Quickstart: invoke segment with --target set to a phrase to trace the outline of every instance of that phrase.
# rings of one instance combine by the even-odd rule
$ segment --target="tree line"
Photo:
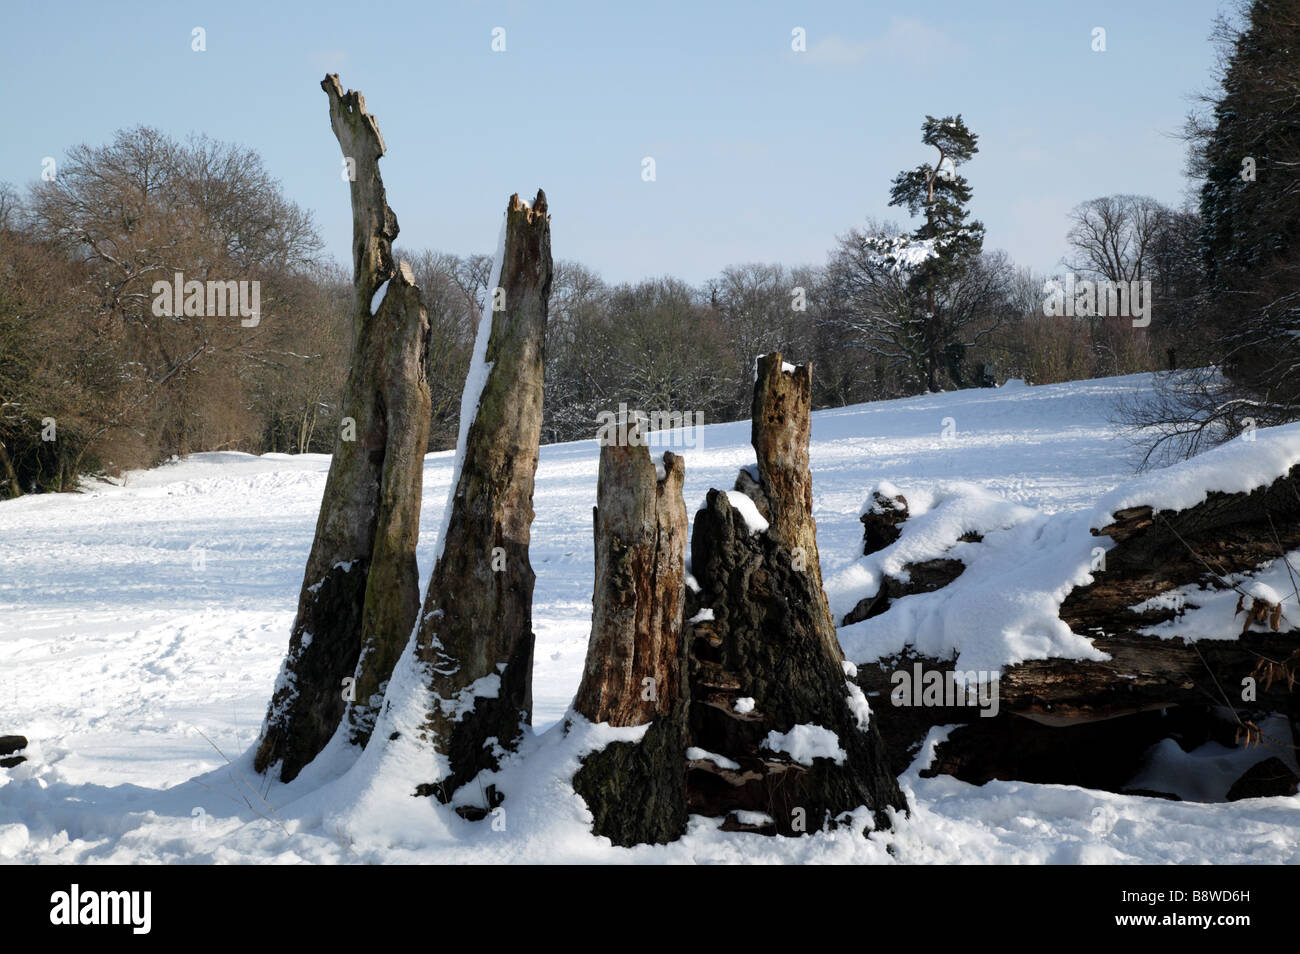
[[[1053,280],[984,247],[984,227],[969,216],[974,191],[960,169],[978,150],[978,137],[959,116],[925,117],[921,136],[928,160],[897,175],[888,195],[918,226],[871,220],[835,238],[822,264],[738,263],[698,286],[669,275],[612,284],[578,261],[556,262],[545,348],[544,442],[592,438],[600,413],[625,403],[631,408],[701,413],[707,423],[748,417],[756,355],[777,351],[815,367],[813,407],[821,408],[1022,379],[1036,384],[1163,369],[1160,399],[1129,410],[1131,424],[1184,452],[1239,431],[1245,418],[1272,424],[1298,416],[1300,331],[1295,244],[1299,229],[1296,117],[1295,75],[1287,38],[1300,41],[1300,0],[1258,0],[1218,28],[1225,60],[1219,88],[1189,123],[1190,172],[1205,183],[1197,200],[1175,209],[1147,196],[1116,194],[1083,202],[1070,215],[1065,278],[1149,287],[1150,324],[1105,311],[1104,297],[1063,315],[1044,305]],[[72,489],[85,474],[113,475],[198,451],[330,453],[340,424],[338,404],[353,342],[351,275],[327,257],[311,214],[293,203],[254,150],[199,137],[180,141],[144,126],[121,131],[106,145],[73,147],[51,178],[20,191],[0,184],[0,499],[35,491]],[[427,363],[432,409],[429,450],[454,447],[462,387],[490,277],[490,255],[399,248],[396,255],[411,264],[432,325]],[[240,281],[260,281],[260,314],[255,324],[203,310],[203,288]],[[159,307],[158,282],[196,291],[195,307]]]

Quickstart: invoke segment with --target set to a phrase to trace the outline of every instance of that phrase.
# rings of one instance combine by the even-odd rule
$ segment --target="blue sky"
[[[293,200],[313,211],[331,254],[343,262],[351,253],[348,196],[319,81],[327,70],[364,93],[389,145],[381,169],[402,230],[399,246],[490,252],[508,194],[548,191],[555,257],[580,260],[614,282],[670,273],[697,283],[738,262],[822,263],[836,236],[871,216],[906,220],[905,210],[887,208],[889,183],[897,172],[931,158],[918,139],[923,116],[961,113],[980,138],[981,152],[964,170],[975,192],[972,211],[987,226],[987,248],[1004,248],[1020,263],[1046,271],[1064,254],[1065,215],[1074,204],[1101,194],[1137,191],[1177,205],[1185,198],[1184,145],[1176,136],[1194,94],[1210,87],[1214,53],[1207,39],[1221,0],[1135,0],[1104,2],[935,0],[926,4],[867,2],[459,2],[393,3],[373,2],[41,3],[0,0],[0,88],[11,111],[0,149],[0,178],[22,186],[40,176],[41,160],[80,142],[102,143],[117,129],[146,123],[181,138],[192,131],[254,147]],[[206,30],[206,52],[191,51],[191,29]],[[791,51],[793,28],[806,30],[807,52]],[[642,158],[655,158],[657,181],[642,181]],[[1092,51],[1092,30],[1106,29],[1107,51]],[[493,28],[505,28],[506,51],[491,50]]]

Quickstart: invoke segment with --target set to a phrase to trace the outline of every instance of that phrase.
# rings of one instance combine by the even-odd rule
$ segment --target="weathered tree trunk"
[[[688,524],[682,493],[684,461],[670,452],[664,454],[662,479],[644,444],[608,445],[601,448],[595,526],[595,581],[591,638],[573,710],[591,722],[618,727],[650,725],[640,742],[615,742],[586,757],[573,782],[594,816],[593,832],[621,845],[668,842],[680,836],[686,829],[685,762],[687,716],[685,646],[682,636],[685,552]]]
[[[805,364],[788,370],[779,352],[758,358],[751,419],[751,442],[756,452],[759,483],[770,507],[768,537],[785,549],[792,563],[801,564],[809,579],[808,592],[816,625],[815,632],[833,658],[843,660],[843,654],[835,633],[835,626],[823,588],[816,537],[816,524],[812,514],[812,484],[809,460],[811,421],[811,365]]]
[[[22,496],[22,491],[18,477],[9,455],[1,440],[0,443],[0,464],[3,468],[4,473],[8,483],[8,495],[12,500]]]
[[[691,743],[705,752],[688,763],[687,794],[692,813],[726,816],[723,828],[797,834],[833,825],[843,814],[864,806],[873,813],[876,828],[889,827],[888,808],[906,809],[906,802],[889,769],[878,728],[856,686],[851,684],[822,587],[811,504],[807,451],[810,427],[810,368],[785,369],[779,353],[760,358],[755,389],[753,432],[761,485],[770,523],[766,530],[751,528],[722,492],[710,490],[705,508],[696,514],[691,545],[692,572],[701,589],[686,609],[710,609],[713,615],[694,624],[690,637]],[[801,750],[798,739],[817,739],[820,755]]]
[[[260,772],[279,762],[281,780],[289,781],[324,748],[348,710],[348,735],[354,743],[365,744],[392,668],[412,630],[420,606],[415,552],[431,401],[424,371],[430,326],[409,266],[393,263],[391,246],[399,231],[396,217],[388,206],[377,162],[386,150],[376,122],[358,92],[343,93],[337,75],[329,75],[320,84],[329,98],[331,123],[345,158],[356,172],[351,184],[355,292],[352,362],[341,405],[342,426],[336,441],[286,660],[269,709],[254,767]],[[389,288],[372,315],[372,298],[385,282]]]
[[[532,713],[531,678],[534,638],[530,625],[534,577],[528,553],[543,398],[543,347],[553,269],[546,199],[540,189],[531,209],[512,195],[507,210],[504,252],[495,303],[480,319],[491,323],[485,356],[489,368],[474,416],[458,455],[461,461],[438,558],[427,591],[417,638],[417,658],[430,667],[433,704],[428,727],[436,751],[447,760],[446,772],[420,789],[444,801],[482,770],[496,767],[495,746],[513,749]]]

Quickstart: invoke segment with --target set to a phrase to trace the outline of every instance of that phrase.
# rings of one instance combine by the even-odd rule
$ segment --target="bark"
[[[482,320],[491,320],[486,359],[490,366],[477,409],[467,434],[442,550],[429,583],[417,638],[417,658],[429,668],[433,703],[429,717],[430,739],[450,765],[444,776],[419,787],[444,801],[481,771],[497,767],[496,748],[513,749],[531,715],[531,677],[534,637],[530,626],[534,576],[528,552],[533,515],[532,498],[541,424],[543,389],[543,347],[553,269],[546,198],[540,189],[531,209],[512,195],[508,207],[500,288],[504,291],[504,310],[485,312]]]
[[[0,735],[0,768],[11,768],[27,760],[25,756],[21,754],[27,747],[28,741],[26,737],[18,735]]]
[[[892,497],[877,491],[873,493],[872,504],[859,518],[864,526],[864,540],[863,555],[870,555],[896,542],[901,534],[900,525],[908,519],[910,512],[906,498],[900,495]]]
[[[593,831],[620,845],[667,842],[679,838],[686,828],[685,766],[686,726],[685,644],[682,637],[685,551],[688,523],[682,492],[684,461],[670,452],[663,454],[663,478],[659,478],[645,445],[608,445],[601,448],[595,521],[595,582],[591,638],[573,710],[590,721],[620,727],[652,724],[640,743],[616,742],[585,758],[573,784],[593,814]]]
[[[947,585],[964,571],[966,565],[957,559],[937,558],[930,560],[906,563],[903,568],[905,578],[884,577],[880,588],[874,596],[862,598],[843,619],[841,625],[845,626],[880,615],[888,610],[894,601],[904,596],[934,591]]]
[[[772,353],[758,358],[752,412],[751,441],[756,453],[759,482],[770,506],[768,537],[790,554],[790,560],[802,563],[809,577],[808,594],[818,633],[832,658],[844,659],[823,587],[816,538],[816,525],[812,513],[812,484],[809,460],[811,421],[811,364],[800,365],[787,373],[780,353]]]
[[[889,828],[888,808],[906,809],[906,802],[890,771],[875,719],[861,725],[822,586],[811,506],[811,480],[808,468],[810,370],[807,366],[784,372],[780,354],[760,359],[755,389],[753,433],[761,485],[771,514],[768,530],[752,532],[724,494],[711,489],[704,509],[696,514],[691,544],[692,570],[701,590],[686,609],[710,608],[714,619],[694,623],[690,633],[690,744],[734,763],[734,768],[705,757],[690,761],[687,776],[688,803],[693,813],[725,817],[724,829],[798,834],[831,826],[846,813],[863,806],[872,812],[876,828]],[[834,732],[843,759],[815,758],[807,765],[765,744],[771,733],[788,733],[797,726],[811,724]],[[763,812],[772,820],[753,826],[739,811]]]
[[[430,326],[409,266],[393,262],[391,245],[398,233],[397,219],[388,205],[377,162],[386,150],[376,122],[357,91],[344,94],[336,74],[321,81],[329,100],[331,122],[344,156],[355,162],[356,178],[351,182],[355,301],[351,366],[341,403],[341,417],[355,422],[354,434],[342,427],[336,441],[286,660],[269,709],[255,763],[259,773],[280,762],[280,778],[288,782],[319,753],[346,717],[349,741],[365,745],[392,668],[412,630],[420,606],[415,552],[430,409],[425,363]],[[385,281],[389,287],[375,314],[371,315],[371,298]]]
[[[1,440],[0,442],[0,464],[3,468],[9,487],[9,495],[11,499],[16,499],[23,495],[19,480],[9,455]]]

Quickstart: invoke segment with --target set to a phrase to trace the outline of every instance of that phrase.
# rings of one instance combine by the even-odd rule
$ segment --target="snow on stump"
[[[411,633],[420,606],[416,555],[423,463],[431,411],[425,366],[430,325],[409,265],[392,261],[392,244],[399,232],[395,215],[388,205],[377,162],[386,150],[379,129],[360,92],[343,91],[337,75],[327,75],[320,85],[329,98],[330,121],[343,153],[355,173],[350,185],[354,230],[354,330],[350,370],[341,401],[341,420],[286,656],[263,727],[254,767],[261,773],[279,763],[281,781],[290,781],[316,756],[345,721],[349,742],[365,745],[395,663]]]
[[[508,202],[502,238],[462,403],[461,431],[451,493],[416,637],[416,659],[426,667],[432,699],[428,723],[429,738],[442,761],[437,776],[417,790],[448,803],[455,791],[480,773],[497,768],[499,752],[513,750],[531,716],[533,647],[531,607],[535,576],[529,560],[533,492],[542,417],[544,340],[553,269],[546,197],[540,189],[531,207],[513,195]],[[500,796],[489,790],[487,810]]]
[[[889,827],[888,809],[906,809],[906,801],[890,771],[879,733],[862,692],[848,678],[854,668],[844,660],[821,582],[808,466],[811,372],[808,366],[790,367],[776,353],[758,359],[752,430],[759,479],[771,517],[765,521],[747,494],[711,490],[695,519],[691,543],[692,573],[701,589],[691,598],[690,743],[686,793],[691,813],[725,817],[723,828],[796,835],[833,826],[842,816],[864,806],[871,812],[876,830]]]
[[[685,466],[681,457],[665,452],[660,477],[644,443],[608,444],[601,448],[595,523],[595,580],[592,627],[582,680],[572,708],[589,722],[618,728],[650,725],[639,742],[613,742],[586,757],[572,784],[593,814],[593,831],[620,846],[673,841],[685,832],[687,822],[684,753],[686,746],[685,644],[682,636],[687,515],[682,493]]]
[[[890,493],[878,488],[872,494],[869,506],[865,507],[859,518],[864,527],[864,537],[863,554],[868,555],[878,552],[898,540],[901,534],[901,525],[909,518],[909,508],[906,498],[899,492]]]

